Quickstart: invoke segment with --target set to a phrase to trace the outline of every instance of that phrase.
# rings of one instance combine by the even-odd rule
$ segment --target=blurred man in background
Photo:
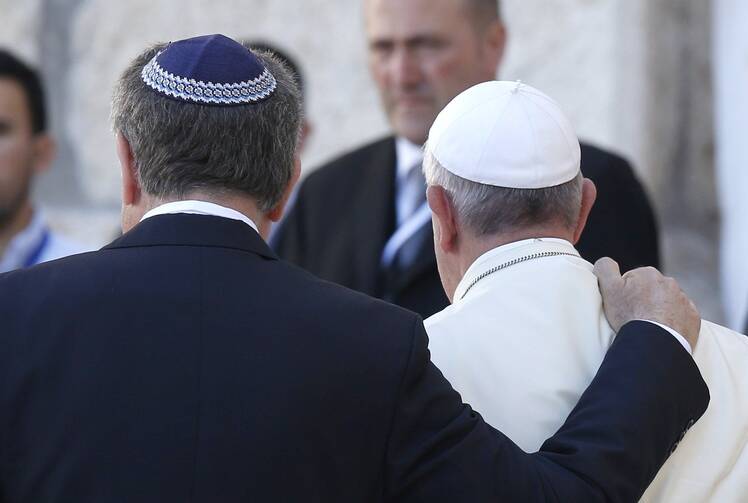
[[[31,199],[31,192],[34,178],[49,168],[55,156],[55,142],[47,131],[47,121],[43,89],[37,72],[8,52],[0,49],[0,272],[26,267],[72,254],[84,251],[84,247],[62,237],[50,230],[39,210],[34,208]]]
[[[458,93],[477,83],[494,79],[503,55],[506,35],[497,0],[364,0],[370,69],[395,136],[366,145],[321,167],[302,184],[295,206],[282,228],[276,247],[280,255],[321,277],[385,299],[427,316],[449,305],[439,281],[432,241],[429,210],[425,202],[425,186],[420,169],[422,160],[421,146],[436,115]],[[643,189],[626,160],[599,149],[582,144],[582,171],[598,186],[598,203],[589,217],[588,231],[577,246],[585,259],[593,261],[607,254],[617,260],[624,271],[641,265],[660,266],[655,218]]]

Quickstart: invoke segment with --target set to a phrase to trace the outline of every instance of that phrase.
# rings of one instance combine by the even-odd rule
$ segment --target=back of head
[[[7,79],[15,82],[22,88],[27,99],[28,107],[31,120],[32,132],[36,134],[45,132],[47,128],[47,122],[45,100],[43,88],[40,77],[37,71],[6,50],[0,49],[0,79]]]
[[[147,194],[162,199],[180,199],[194,191],[251,196],[261,211],[269,211],[280,201],[292,176],[301,118],[299,90],[294,77],[279,60],[268,53],[254,53],[226,36],[212,35],[152,47],[139,55],[126,69],[115,88],[112,110],[113,128],[128,140],[137,166],[139,181]]]
[[[580,147],[573,129],[554,101],[539,91],[520,83],[494,81],[479,84],[461,93],[440,113],[431,129],[426,148],[424,167],[427,182],[444,188],[450,196],[461,225],[477,237],[490,236],[545,225],[561,225],[572,230],[576,226],[582,195],[582,179],[580,169]]]
[[[265,55],[265,53],[270,53],[271,57],[275,57],[279,61],[284,64],[294,77],[296,83],[299,89],[302,105],[304,104],[306,91],[304,75],[299,64],[288,52],[273,44],[267,41],[261,40],[245,40],[241,43],[249,49],[260,55]]]

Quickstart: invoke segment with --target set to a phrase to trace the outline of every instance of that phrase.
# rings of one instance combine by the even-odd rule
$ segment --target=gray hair
[[[471,181],[458,176],[445,169],[427,149],[425,156],[423,167],[425,177],[428,184],[442,187],[448,194],[455,209],[458,221],[478,237],[493,235],[519,229],[523,227],[554,222],[560,222],[568,228],[573,228],[576,224],[580,209],[582,193],[582,173],[570,181],[554,187],[538,189],[521,189],[492,186]]]
[[[252,196],[261,211],[268,211],[278,204],[292,177],[295,151],[299,137],[301,118],[300,93],[293,76],[271,53],[254,51],[277,81],[277,87],[272,96],[259,103],[243,106],[211,106],[182,102],[157,94],[141,80],[141,70],[166,44],[159,44],[141,53],[124,71],[115,88],[112,106],[112,119],[114,130],[123,134],[131,146],[140,183],[147,194],[163,199],[184,197],[199,189],[219,194],[238,193]]]

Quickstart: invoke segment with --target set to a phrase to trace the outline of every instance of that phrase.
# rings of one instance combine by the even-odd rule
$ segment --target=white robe
[[[478,258],[470,267],[457,288],[453,305],[426,320],[432,359],[464,399],[483,415],[486,421],[507,435],[526,451],[533,452],[561,426],[598,369],[614,335],[604,316],[601,298],[591,264],[580,258],[572,245],[562,240],[545,238],[517,242],[494,249]],[[694,358],[710,390],[711,400],[706,413],[687,434],[640,501],[653,502],[748,502],[748,338],[704,320]],[[539,254],[564,254],[535,258],[506,266],[514,261]],[[475,282],[481,275],[495,268],[500,269]]]

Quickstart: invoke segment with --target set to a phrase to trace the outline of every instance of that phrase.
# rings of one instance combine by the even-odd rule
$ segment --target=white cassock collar
[[[192,214],[214,216],[236,220],[243,222],[259,233],[257,225],[247,216],[231,208],[225,207],[217,204],[204,201],[192,200],[185,200],[166,203],[150,210],[142,217],[141,222],[147,219],[158,215],[173,214]]]
[[[485,278],[482,287],[486,288],[490,282],[488,274],[490,270],[508,267],[526,261],[528,257],[540,256],[544,254],[554,254],[580,257],[578,253],[571,243],[563,239],[555,238],[533,238],[510,243],[494,248],[479,256],[469,267],[455,290],[454,303],[459,302],[473,286],[478,287],[478,282]]]
[[[582,260],[577,251],[571,243],[565,240],[557,238],[534,238],[510,243],[490,250],[476,259],[466,272],[456,288],[453,298],[453,304],[469,300],[470,296],[465,296],[468,291],[475,287],[475,293],[482,289],[490,289],[492,281],[501,273],[495,275],[491,272],[497,272],[506,267],[518,266],[526,262],[531,265],[534,259],[554,256],[577,257]],[[682,335],[670,327],[654,321],[643,320],[657,325],[672,334],[688,353],[693,354],[690,345]]]

